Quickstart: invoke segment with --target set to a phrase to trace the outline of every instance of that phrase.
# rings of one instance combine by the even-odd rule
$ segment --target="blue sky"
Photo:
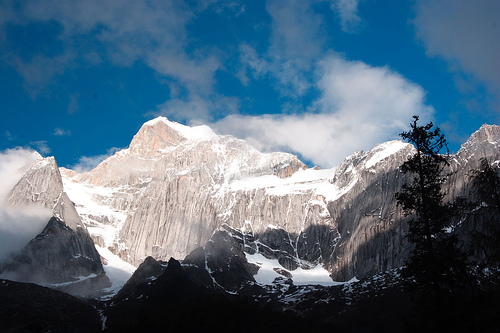
[[[378,143],[399,138],[398,134],[407,128],[414,114],[441,127],[453,151],[484,123],[498,124],[500,112],[500,2],[496,0],[398,0],[226,1],[44,0],[22,1],[0,0],[0,94],[1,100],[0,151],[13,147],[33,148],[45,156],[54,155],[60,165],[85,170],[120,148],[126,148],[143,122],[160,115],[184,124],[207,124],[219,133],[236,135],[263,151],[286,151],[298,154],[311,165],[334,167],[356,150],[368,150]]]

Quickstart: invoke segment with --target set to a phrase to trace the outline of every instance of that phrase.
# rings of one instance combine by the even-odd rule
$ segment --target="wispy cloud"
[[[4,133],[5,138],[9,141],[13,141],[17,138],[16,137],[12,135],[10,131],[6,130]]]
[[[3,14],[0,23],[0,31],[7,23],[28,27],[33,23],[46,23],[57,24],[61,29],[55,29],[53,38],[60,43],[59,53],[55,54],[40,53],[28,59],[24,59],[15,52],[4,52],[3,57],[16,68],[29,86],[34,87],[45,85],[56,76],[81,63],[97,64],[104,60],[119,66],[131,66],[137,61],[141,61],[160,74],[181,84],[192,93],[209,89],[213,81],[213,76],[219,65],[219,60],[210,54],[205,54],[196,49],[187,51],[190,46],[186,27],[195,15],[195,10],[203,10],[203,6],[190,8],[181,1],[135,1],[131,0],[111,1],[88,0],[69,3],[63,0],[44,0],[40,1],[29,0],[14,4],[9,1],[0,3],[0,10]]]
[[[249,43],[241,43],[239,49],[242,68],[238,75],[243,84],[247,86],[249,78],[260,79],[266,76],[274,80],[276,89],[284,96],[291,98],[301,98],[311,87],[311,75],[314,65],[324,48],[324,35],[321,29],[323,22],[322,16],[313,11],[310,2],[294,0],[292,1],[272,0],[267,2],[266,8],[271,18],[271,32],[268,50],[263,54],[259,54]]]
[[[278,0],[272,0],[267,3],[266,8],[272,19],[272,27],[270,53],[272,57],[293,61],[296,66],[303,70],[310,68],[312,62],[322,51],[324,36],[321,32],[321,26],[323,22],[322,16],[316,13],[312,10],[310,2],[297,0],[288,1]]]
[[[471,90],[471,78],[463,76],[471,76],[488,87],[490,93],[496,96],[496,108],[500,113],[500,2],[495,0],[484,0],[480,1],[468,0],[419,0],[415,2],[416,14],[414,21],[417,37],[424,42],[428,56],[437,56],[446,60],[451,71],[457,73],[457,87],[465,94],[470,96],[479,92],[477,88]]]
[[[71,131],[70,130],[66,130],[58,127],[59,128],[55,128],[53,135],[56,136],[67,136],[71,135]]]
[[[79,173],[90,171],[107,158],[111,156],[121,149],[115,147],[108,149],[106,154],[90,156],[84,156],[80,157],[78,162],[70,167],[73,170]]]
[[[192,124],[197,124],[201,122],[210,122],[218,118],[226,116],[238,112],[240,105],[239,99],[234,97],[228,97],[216,94],[212,94],[209,96],[202,96],[198,95],[188,96],[188,98],[179,98],[171,99],[157,106],[156,110],[147,113],[156,116],[165,116],[169,118],[174,118],[178,121],[183,121]]]
[[[13,66],[24,80],[24,85],[25,89],[33,99],[37,98],[44,89],[49,86],[53,79],[67,70],[73,61],[73,56],[71,52],[70,52],[53,57],[48,57],[41,54],[33,56],[30,60],[24,60],[20,55],[13,53],[8,54],[5,58],[7,63]]]
[[[372,67],[360,61],[349,61],[331,51],[329,55],[325,53],[325,39],[322,33],[323,18],[311,9],[313,3],[301,1],[276,1],[267,2],[266,8],[272,19],[272,29],[269,49],[263,54],[259,54],[253,46],[243,43],[239,46],[240,60],[244,67],[238,74],[243,84],[248,85],[252,79],[258,80],[269,76],[277,81],[277,90],[289,97],[289,108],[293,111],[275,115],[248,116],[231,115],[213,124],[218,131],[232,134],[247,140],[258,149],[266,151],[280,150],[293,151],[317,165],[328,167],[337,165],[347,156],[359,149],[369,149],[381,141],[397,139],[400,132],[406,129],[412,115],[419,114],[424,121],[431,119],[434,111],[425,101],[425,90],[386,67]],[[332,0],[329,7],[338,14],[344,31],[354,32],[363,26],[358,10],[359,0]],[[319,92],[319,98],[315,98],[305,110],[299,101],[293,101],[312,90]]]
[[[45,140],[39,140],[37,141],[31,141],[29,144],[30,146],[34,148],[39,152],[44,155],[48,154],[51,152],[51,148],[49,146],[47,141]]]
[[[80,109],[79,95],[77,94],[72,94],[69,96],[69,100],[68,104],[67,109],[68,114],[73,114],[77,113]]]
[[[341,25],[343,31],[351,33],[359,31],[363,26],[363,22],[358,13],[358,8],[359,0],[331,0],[331,7],[339,16]]]
[[[34,161],[42,157],[34,151],[21,148],[15,148],[13,149],[8,149],[0,152],[0,174],[2,187],[0,185],[0,204],[6,200],[8,194],[21,177],[24,172],[29,168]]]

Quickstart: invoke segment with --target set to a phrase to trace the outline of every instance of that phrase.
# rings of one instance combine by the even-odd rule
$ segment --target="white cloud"
[[[136,1],[132,0],[112,1],[89,0],[74,2],[62,0],[27,0],[14,6],[12,2],[0,3],[0,10],[4,14],[0,24],[12,23],[25,26],[34,22],[50,22],[60,25],[61,31],[52,37],[61,44],[60,54],[53,55],[39,54],[26,61],[15,53],[4,50],[4,58],[17,69],[28,84],[34,87],[44,85],[54,77],[65,72],[70,67],[76,66],[79,61],[84,60],[93,65],[107,59],[115,65],[130,66],[137,61],[142,61],[157,72],[184,85],[193,93],[199,90],[205,91],[211,87],[214,73],[219,67],[219,61],[213,55],[205,54],[196,48],[186,51],[190,47],[188,33],[186,27],[196,15],[195,10],[203,10],[205,6],[193,9],[186,7],[182,1]]]
[[[6,258],[9,254],[14,253],[22,249],[27,243],[41,232],[48,222],[52,215],[51,210],[36,206],[31,206],[29,207],[0,207],[0,261]]]
[[[10,191],[19,180],[24,172],[28,169],[31,164],[39,158],[42,157],[34,151],[21,148],[15,148],[13,149],[8,149],[0,152],[0,182],[3,186],[0,186],[0,204],[3,203]]]
[[[256,50],[252,47],[246,43],[242,43],[239,47],[240,55],[240,62],[252,70],[253,75],[257,78],[261,78],[271,71],[271,64],[266,60],[260,57]],[[245,77],[242,81],[244,85],[248,85],[248,79],[246,76],[246,73],[239,73],[244,75]]]
[[[434,111],[432,107],[425,105],[425,93],[421,87],[412,83],[400,75],[384,67],[371,67],[361,62],[350,62],[338,57],[328,57],[320,63],[318,87],[323,94],[305,114],[244,116],[231,115],[211,125],[220,132],[231,134],[246,140],[258,149],[266,151],[285,150],[299,153],[305,158],[322,167],[331,167],[340,164],[343,159],[357,150],[368,150],[376,144],[387,140],[398,139],[398,134],[406,129],[413,115],[420,115],[423,122],[430,120]]]
[[[417,0],[416,5],[416,16],[414,20],[417,37],[423,41],[429,56],[439,56],[447,61],[452,71],[458,73],[457,87],[465,94],[470,87],[471,81],[464,85],[464,75],[470,75],[486,84],[491,93],[496,95],[497,101],[500,105],[500,2],[496,0]]]
[[[23,247],[35,236],[40,233],[52,215],[51,211],[37,206],[29,207],[14,207],[9,205],[6,200],[9,193],[25,172],[37,158],[42,158],[39,154],[33,151],[19,148],[15,149],[10,149],[0,152],[0,184],[3,184],[0,188],[0,260],[4,259],[9,253],[17,251]]]

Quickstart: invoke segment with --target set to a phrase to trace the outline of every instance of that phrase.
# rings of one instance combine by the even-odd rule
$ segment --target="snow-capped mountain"
[[[9,193],[8,204],[18,207],[45,207],[53,216],[39,234],[0,268],[3,273],[0,277],[35,282],[78,295],[99,297],[89,304],[50,289],[0,279],[0,309],[8,315],[0,320],[0,328],[26,330],[28,317],[42,327],[67,327],[84,312],[92,319],[78,324],[82,331],[156,331],[167,327],[187,331],[235,327],[248,318],[257,319],[242,331],[268,330],[361,331],[371,330],[397,332],[407,327],[406,319],[416,317],[414,307],[402,285],[401,269],[412,248],[405,236],[407,224],[394,196],[408,180],[398,167],[416,152],[412,145],[397,141],[382,143],[367,152],[357,151],[334,169],[309,168],[295,156],[284,153],[263,154],[235,137],[218,135],[206,126],[188,127],[160,117],[144,124],[127,149],[119,151],[88,172],[82,173],[58,167],[55,159],[36,155],[33,163],[23,168],[24,174]],[[491,163],[500,163],[500,126],[483,125],[462,147],[458,153],[449,155],[450,173],[444,186],[447,198],[470,197],[469,174],[484,156]],[[478,227],[493,212],[485,210],[477,214],[459,217],[466,232]],[[498,318],[495,294],[492,302],[485,305],[483,313]],[[18,309],[32,297],[43,300],[44,306],[29,306],[25,312]],[[495,322],[488,319],[483,327],[495,327]],[[18,301],[15,294],[27,292],[27,296]],[[65,318],[60,324],[58,313]]]
[[[330,213],[345,210],[340,207],[328,208],[335,202],[356,190],[357,184],[364,182],[364,172],[372,178],[380,173],[395,169],[411,151],[411,146],[398,141],[378,145],[368,153],[357,152],[338,168],[327,170],[309,169],[293,155],[282,153],[262,154],[243,141],[230,136],[218,136],[206,126],[190,127],[171,122],[161,117],[144,124],[127,149],[118,152],[87,173],[77,175],[74,171],[61,169],[65,187],[92,235],[103,257],[109,256],[108,250],[137,267],[148,255],[166,261],[169,257],[183,258],[198,247],[206,245],[213,233],[225,225],[255,237],[264,246],[276,251],[274,255],[287,268],[312,267],[320,263],[332,272],[345,266],[345,262],[336,260],[340,237],[338,218]],[[352,275],[340,278],[348,281]]]
[[[129,147],[114,154],[91,171],[81,174],[61,168],[65,188],[92,236],[102,256],[117,263],[115,255],[136,267],[148,256],[167,261],[171,257],[182,259],[199,247],[205,247],[215,232],[226,226],[256,240],[259,252],[267,252],[267,257],[279,260],[282,268],[292,271],[298,267],[311,268],[320,263],[337,281],[347,281],[355,277],[360,278],[401,266],[409,251],[404,235],[405,229],[404,218],[396,205],[394,195],[405,180],[398,168],[414,151],[411,145],[398,141],[382,143],[367,152],[356,152],[345,160],[339,167],[327,170],[308,168],[295,156],[284,153],[265,154],[257,151],[243,141],[230,136],[217,135],[207,126],[188,127],[160,117],[145,123],[133,139]],[[475,147],[474,162],[484,155],[498,160],[498,149],[479,148],[498,141],[500,132],[497,126],[484,126],[463,147]],[[453,159],[461,163],[455,176],[462,179],[473,161],[464,157],[464,149]]]
[[[406,180],[398,167],[415,152],[413,146],[399,141],[383,142],[367,152],[355,152],[338,167],[326,170],[309,168],[295,156],[287,153],[261,153],[242,140],[229,136],[218,135],[206,126],[188,127],[160,117],[145,123],[131,141],[129,148],[119,151],[88,172],[80,173],[64,168],[54,171],[57,166],[53,158],[38,160],[13,190],[10,201],[14,204],[31,201],[52,209],[55,216],[73,230],[88,231],[103,262],[106,273],[113,283],[113,291],[117,291],[148,256],[165,261],[171,257],[194,261],[208,270],[216,283],[223,285],[223,267],[241,266],[244,279],[263,283],[280,276],[295,279],[296,283],[308,283],[306,276],[325,284],[359,279],[402,266],[410,251],[405,235],[405,219],[393,196]],[[477,165],[480,157],[488,157],[491,162],[499,160],[500,127],[485,125],[472,136],[457,154],[451,155],[451,168],[454,172],[447,186],[450,198],[467,193],[466,174]],[[236,280],[227,284],[229,290],[238,289]],[[234,244],[228,250],[226,244]]]

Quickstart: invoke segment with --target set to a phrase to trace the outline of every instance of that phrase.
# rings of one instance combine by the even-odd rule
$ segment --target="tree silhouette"
[[[444,202],[444,193],[441,188],[448,175],[445,171],[448,165],[447,159],[448,151],[446,141],[439,128],[434,126],[432,122],[422,126],[418,125],[419,116],[414,116],[410,131],[401,133],[400,136],[416,148],[416,153],[401,166],[401,171],[411,176],[411,181],[402,187],[402,191],[396,194],[398,205],[402,206],[404,214],[411,217],[408,223],[408,230],[407,237],[414,246],[410,257],[406,262],[403,272],[413,290],[419,290],[421,296],[419,301],[426,312],[425,316],[433,316],[442,315],[444,301],[465,275],[465,256],[457,249],[457,238],[451,231],[453,211],[451,204]],[[436,316],[435,322],[442,322]],[[440,154],[444,150],[446,154]]]

